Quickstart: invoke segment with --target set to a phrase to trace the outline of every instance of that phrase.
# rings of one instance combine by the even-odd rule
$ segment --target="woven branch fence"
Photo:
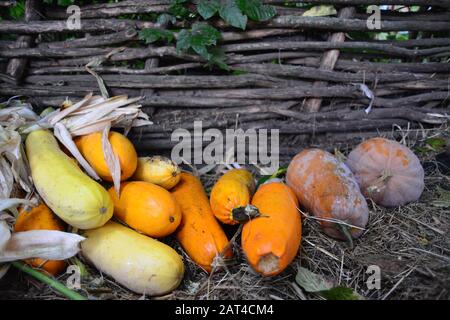
[[[203,120],[203,128],[279,129],[281,138],[280,153],[286,157],[292,156],[301,146],[312,145],[331,147],[359,142],[363,138],[385,133],[402,134],[402,129],[423,129],[446,125],[448,118],[450,99],[450,0],[319,0],[297,1],[265,0],[277,8],[277,16],[266,23],[249,22],[245,31],[238,31],[218,19],[210,22],[223,33],[219,47],[225,52],[230,71],[207,67],[199,55],[177,52],[174,46],[161,43],[148,45],[138,38],[139,29],[147,28],[176,29],[182,27],[182,21],[171,25],[162,25],[150,20],[133,19],[133,15],[167,12],[171,0],[134,0],[81,6],[81,30],[70,30],[66,22],[68,15],[64,8],[46,5],[40,1],[28,0],[25,4],[25,21],[9,20],[0,21],[0,35],[9,35],[0,39],[0,96],[5,99],[19,94],[38,107],[58,106],[68,97],[74,101],[93,91],[99,93],[97,81],[86,69],[86,63],[102,62],[91,68],[102,77],[111,95],[143,96],[144,111],[151,115],[155,125],[132,130],[131,134],[140,152],[168,151],[176,143],[170,140],[171,131],[178,128],[193,129],[194,120]],[[292,3],[333,4],[337,11],[335,16],[315,17],[303,16],[306,8]],[[381,5],[381,29],[368,30],[366,9],[368,5]],[[406,40],[357,39],[359,34],[370,32],[374,35],[392,31],[400,31],[408,36]],[[13,5],[15,1],[0,1],[0,9]],[[420,7],[413,12],[407,8],[412,5]]]

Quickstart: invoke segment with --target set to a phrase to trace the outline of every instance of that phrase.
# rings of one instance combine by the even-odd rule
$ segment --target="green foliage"
[[[57,5],[62,6],[69,6],[75,3],[75,0],[57,0]],[[44,0],[44,3],[49,4],[53,4],[54,1],[52,0]]]
[[[19,20],[23,18],[24,16],[25,8],[25,4],[24,6],[25,1],[23,0],[19,1],[17,1],[16,5],[9,8],[9,14],[11,18],[15,20]]]
[[[226,22],[232,26],[245,30],[248,19],[256,21],[267,21],[276,15],[276,11],[274,7],[269,5],[264,5],[261,0],[197,0],[197,11],[204,19],[208,19],[217,14]]]
[[[283,167],[279,167],[277,171],[271,175],[265,175],[261,177],[258,181],[256,186],[257,188],[261,185],[268,181],[268,180],[276,178],[280,178],[286,174],[287,170],[287,166],[281,166]],[[236,73],[240,71],[240,72],[244,72],[246,71],[235,70]],[[246,73],[242,73],[240,74],[244,74]]]
[[[328,280],[323,276],[312,272],[305,268],[299,266],[299,269],[295,279],[296,283],[303,288],[306,292],[315,293],[319,295],[328,300],[359,300],[364,299],[352,289],[347,287],[341,286],[333,286],[333,283]]]
[[[447,142],[445,139],[438,137],[434,137],[426,139],[425,144],[424,146],[420,146],[415,148],[415,152],[419,154],[425,154],[437,152],[442,151],[447,146]]]
[[[256,21],[266,21],[272,18],[276,15],[276,9],[272,6],[268,5],[264,5],[261,0],[237,0],[236,2],[243,13],[247,15],[249,19]]]
[[[197,5],[197,9],[198,13],[202,16],[202,18],[206,20],[214,16],[219,10],[221,6],[220,4],[220,0],[200,0]]]
[[[434,151],[438,151],[446,146],[446,140],[442,138],[436,137],[432,137],[434,138],[428,138],[426,141],[426,145]]]
[[[191,11],[184,6],[184,4],[188,2],[187,0],[171,0],[171,5],[168,11],[172,15],[179,19],[187,19],[191,17]]]
[[[162,24],[175,24],[177,20],[185,21],[194,18],[197,13],[205,20],[209,19],[216,15],[218,15],[231,26],[245,30],[248,19],[259,21],[266,21],[275,16],[276,12],[275,8],[271,6],[262,4],[262,0],[196,0],[192,1],[196,4],[196,12],[192,12],[187,6],[190,1],[186,0],[172,0],[169,10],[169,14],[162,14],[158,16],[157,23]],[[161,40],[172,42],[176,37],[177,39],[176,47],[178,52],[184,52],[193,51],[207,61],[210,66],[215,65],[228,71],[229,69],[225,62],[226,57],[224,52],[215,47],[218,41],[221,37],[221,33],[213,27],[205,23],[195,22],[190,29],[181,29],[175,38],[174,32],[152,28],[144,29],[139,34],[139,38],[147,43],[152,43]]]
[[[139,39],[144,40],[146,44],[147,43],[151,43],[155,42],[159,40],[165,40],[169,43],[170,43],[174,40],[174,36],[172,32],[168,30],[153,28],[147,28],[142,30],[139,33]]]
[[[166,13],[162,13],[164,14],[159,15],[157,19],[157,23],[161,25],[164,25],[169,23],[173,24],[176,23],[176,17],[172,15]]]
[[[212,54],[209,50],[212,46],[216,45],[221,36],[220,32],[216,29],[208,24],[200,23],[195,23],[190,30],[185,29],[181,30],[178,35],[178,39],[176,47],[178,52],[183,51],[187,51],[191,49],[199,55],[208,61],[212,59]]]

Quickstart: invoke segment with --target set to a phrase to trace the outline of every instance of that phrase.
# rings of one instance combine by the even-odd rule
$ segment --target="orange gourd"
[[[288,167],[286,177],[287,183],[294,191],[301,204],[311,213],[319,219],[325,233],[337,239],[346,239],[351,241],[351,237],[355,238],[360,236],[367,223],[369,213],[366,201],[360,190],[355,178],[348,167],[343,163],[338,160],[331,154],[325,151],[317,149],[305,149],[294,157]]]
[[[109,168],[105,160],[102,145],[102,133],[98,132],[79,137],[75,141],[76,145],[83,156],[89,163],[99,176],[104,180],[111,182],[112,178]],[[108,137],[110,143],[114,154],[118,157],[121,169],[121,181],[125,180],[132,176],[136,169],[137,165],[137,159],[138,159],[136,151],[130,140],[123,135],[117,132],[111,131]]]
[[[14,226],[14,231],[17,232],[35,230],[51,230],[64,231],[65,229],[63,222],[54,214],[51,211],[45,204],[41,204],[28,210],[22,209],[18,216]],[[65,268],[67,263],[63,260],[46,260],[38,258],[32,258],[25,261],[28,264],[36,268],[40,268],[48,273],[52,275],[59,275]]]
[[[364,195],[380,205],[389,207],[402,205],[419,199],[424,189],[424,171],[420,162],[416,155],[407,147],[395,141],[382,138],[372,138],[358,145],[349,155],[346,163],[354,174],[359,184]]]
[[[207,196],[199,179],[191,174],[187,173],[181,173],[180,178],[180,182],[172,189],[172,193],[175,197],[181,208],[182,214],[182,221],[176,235],[183,248],[193,261],[207,271],[211,273],[213,261],[215,257],[221,254],[226,258],[231,257],[232,251],[228,246],[229,242],[223,230],[213,215]]]
[[[301,222],[301,217],[298,209],[298,201],[293,191],[289,187],[282,183],[278,182],[270,182],[263,185],[258,189],[253,198],[252,204],[258,208],[261,216],[251,220],[244,225],[241,237],[242,246],[244,253],[253,269],[265,276],[272,276],[280,273],[292,262],[296,255],[300,246],[302,229]]]
[[[231,225],[246,221],[250,218],[256,217],[258,213],[257,209],[253,206],[250,205],[251,197],[254,192],[255,184],[252,174],[248,171],[244,169],[232,169],[224,174],[216,183],[211,190],[210,201],[211,208],[216,218],[220,220],[223,223]]]
[[[182,217],[180,207],[173,196],[166,189],[151,183],[139,181],[140,182],[126,182],[121,184],[120,193],[119,198],[113,186],[109,191],[114,204],[114,216],[128,225],[132,228],[151,237],[158,238],[167,236],[174,232],[179,225]]]

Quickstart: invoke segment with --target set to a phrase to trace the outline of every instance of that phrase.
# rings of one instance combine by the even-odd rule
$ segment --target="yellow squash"
[[[82,254],[99,270],[109,275],[122,285],[137,293],[153,296],[162,295],[171,291],[178,287],[183,277],[184,271],[184,265],[180,256],[174,249],[163,243],[146,236],[115,222],[110,221],[104,226],[100,228],[86,231],[83,235],[88,238],[81,243],[82,250]]]
[[[107,191],[99,184],[86,175],[59,147],[57,142],[52,133],[47,130],[38,130],[30,133],[26,140],[26,151],[29,161],[34,184],[39,194],[47,205],[51,208],[54,213],[71,226],[81,229],[87,229],[96,228],[102,226],[112,217],[113,211],[113,203]]]
[[[167,158],[159,156],[155,156],[151,157],[142,157],[138,158],[138,164],[132,180],[143,181],[155,184],[160,186],[168,190],[174,187],[180,180],[180,175],[181,171],[177,165],[174,162]]]

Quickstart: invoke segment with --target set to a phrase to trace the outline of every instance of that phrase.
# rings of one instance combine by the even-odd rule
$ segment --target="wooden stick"
[[[337,61],[339,58],[340,51],[335,49],[327,51],[323,54],[319,69],[324,70],[333,70]],[[311,112],[317,112],[320,110],[322,99],[318,98],[306,99],[304,106],[306,111]],[[345,7],[339,11],[338,18],[345,19],[349,19],[354,15],[355,11],[354,7]],[[331,42],[345,42],[345,33],[342,32],[332,33],[328,40]],[[318,87],[326,85],[326,82],[322,81],[315,81],[313,86]]]
[[[14,78],[15,83],[18,84],[21,80],[25,73],[25,70],[28,64],[28,60],[24,58],[14,58],[9,61],[6,70],[6,74]],[[30,22],[34,20],[39,20],[40,16],[38,12],[39,8],[39,1],[35,0],[27,0],[25,4],[25,14],[24,19],[26,22]],[[19,36],[14,48],[20,49],[21,48],[26,48],[30,47],[35,39],[35,36]]]
[[[282,50],[286,49],[293,50],[301,50],[305,49],[310,50],[348,49],[356,49],[373,50],[378,51],[395,56],[413,57],[430,55],[442,52],[446,52],[450,50],[450,47],[440,47],[429,49],[422,49],[412,50],[405,48],[395,46],[388,44],[369,42],[353,41],[355,42],[333,42],[305,41],[301,42],[289,41],[285,41],[281,42],[261,42],[237,44],[231,44],[222,46],[221,48],[227,52],[238,52],[262,50]]]
[[[350,5],[401,5],[410,6],[414,5],[433,6],[439,6],[445,8],[450,8],[450,4],[445,0],[308,0],[304,2],[315,4],[327,4]],[[264,0],[265,3],[272,3],[270,4],[279,3],[284,3],[287,1],[279,0]],[[293,1],[289,0],[286,2],[293,3],[298,3],[304,1]]]
[[[332,82],[359,82],[361,83],[379,81],[377,82],[388,82],[411,81],[415,80],[428,79],[429,75],[406,73],[374,73],[376,72],[353,73],[337,71],[331,71],[309,67],[273,64],[266,63],[264,64],[241,64],[235,65],[232,67],[249,72],[274,76],[293,77],[305,79],[309,79]],[[325,86],[325,83],[321,83],[320,86]]]

